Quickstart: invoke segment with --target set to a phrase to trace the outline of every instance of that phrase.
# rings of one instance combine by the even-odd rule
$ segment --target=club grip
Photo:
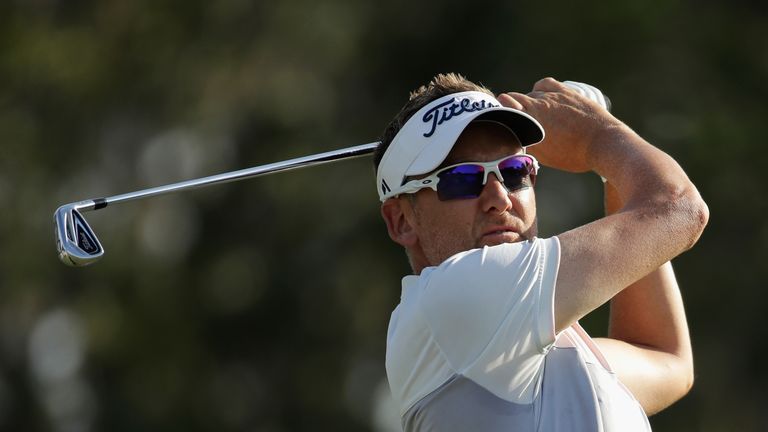
[[[588,84],[572,81],[564,81],[563,84],[578,92],[578,93],[599,104],[607,110],[611,111],[611,100],[597,88]]]

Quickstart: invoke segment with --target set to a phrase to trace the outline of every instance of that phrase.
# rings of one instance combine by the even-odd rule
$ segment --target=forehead
[[[496,122],[481,121],[471,123],[462,133],[442,165],[444,166],[467,161],[474,161],[481,162],[495,160],[510,154],[523,153],[523,148],[514,133],[506,127]]]

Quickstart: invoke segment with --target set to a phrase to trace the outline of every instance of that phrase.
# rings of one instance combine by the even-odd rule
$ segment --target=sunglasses
[[[491,173],[495,174],[509,192],[534,185],[536,176],[539,166],[537,160],[532,156],[525,154],[520,154],[505,157],[495,161],[485,162],[466,162],[439,169],[427,177],[407,182],[394,194],[415,193],[424,188],[431,188],[437,192],[439,200],[444,201],[458,199],[469,199],[479,197]]]

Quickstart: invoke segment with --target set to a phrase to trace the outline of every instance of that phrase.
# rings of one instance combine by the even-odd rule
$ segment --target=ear
[[[386,224],[389,236],[395,242],[406,248],[412,248],[418,241],[418,236],[415,227],[414,213],[412,207],[407,199],[391,198],[381,204],[381,214]]]

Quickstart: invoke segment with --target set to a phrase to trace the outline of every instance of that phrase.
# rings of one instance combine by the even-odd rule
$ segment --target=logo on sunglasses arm
[[[451,119],[464,113],[484,110],[493,107],[499,107],[500,105],[489,102],[485,100],[471,102],[470,99],[462,99],[457,103],[455,98],[438,105],[432,108],[425,113],[422,119],[424,123],[430,124],[430,130],[422,135],[427,138],[433,135],[438,126]]]

